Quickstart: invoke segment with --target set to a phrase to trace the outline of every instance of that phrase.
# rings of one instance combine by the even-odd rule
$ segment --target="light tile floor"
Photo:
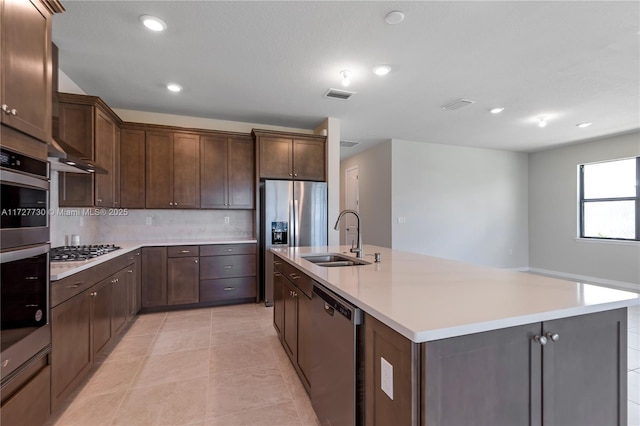
[[[272,325],[272,309],[253,304],[139,315],[123,336],[108,349],[76,392],[68,398],[67,404],[52,415],[48,426],[139,425],[196,425],[200,426],[243,425],[317,425],[317,419],[304,389],[279,342]],[[640,426],[640,307],[629,308],[628,321],[628,426]]]
[[[66,405],[52,415],[48,425],[80,425],[84,426],[103,425],[203,425],[317,425],[317,419],[304,389],[279,342],[272,325],[273,309],[251,303],[242,305],[139,315],[123,336],[108,349],[76,392],[67,399]]]

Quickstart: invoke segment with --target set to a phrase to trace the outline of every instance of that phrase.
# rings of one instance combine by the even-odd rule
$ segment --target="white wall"
[[[342,161],[340,165],[340,205],[345,206],[345,170],[358,165],[359,171],[359,194],[362,235],[364,245],[370,244],[392,248],[391,215],[391,184],[392,180],[391,165],[391,140],[377,145]],[[345,244],[344,237],[344,221],[343,220],[340,235],[341,244]],[[330,217],[331,228],[337,216]]]
[[[577,239],[578,233],[578,164],[631,157],[640,155],[640,132],[634,132],[566,146],[530,154],[529,162],[530,178],[529,189],[530,221],[529,225],[530,243],[530,265],[532,269],[544,272],[570,274],[634,284],[640,289],[640,243],[589,242]]]
[[[394,140],[392,142],[392,245],[394,249],[403,250],[505,268],[526,268],[528,264],[528,193],[528,165],[527,154],[502,151]],[[406,223],[398,223],[398,217],[406,217]]]

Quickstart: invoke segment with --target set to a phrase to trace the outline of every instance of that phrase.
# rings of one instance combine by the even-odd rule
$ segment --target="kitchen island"
[[[364,424],[488,425],[543,424],[607,425],[626,424],[626,307],[639,304],[639,296],[635,293],[519,272],[491,268],[366,245],[364,260],[371,263],[359,266],[323,267],[305,260],[305,255],[321,253],[349,254],[348,246],[273,248],[273,253],[298,271],[362,310],[365,315],[360,337],[364,352],[360,359],[364,373],[357,377],[364,387]],[[381,252],[382,262],[374,263],[373,252]]]

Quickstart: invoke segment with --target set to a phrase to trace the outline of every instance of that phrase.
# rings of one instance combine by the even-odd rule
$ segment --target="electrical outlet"
[[[224,217],[224,222],[225,224],[229,224],[230,222],[230,218],[227,216]]]
[[[393,366],[385,358],[381,357],[381,388],[384,393],[388,395],[388,397],[392,400],[394,399],[393,392]]]
[[[152,217],[148,216],[146,218],[145,224],[146,222],[146,225],[152,225]]]
[[[397,220],[399,224],[403,224],[406,223],[406,217],[398,217]]]

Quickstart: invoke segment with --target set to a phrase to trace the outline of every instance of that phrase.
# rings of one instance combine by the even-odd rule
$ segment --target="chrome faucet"
[[[364,258],[364,253],[362,241],[360,222],[360,218],[359,214],[354,210],[348,209],[340,212],[335,224],[334,230],[338,230],[340,222],[342,216],[348,213],[352,213],[356,217],[357,221],[357,230],[358,242],[356,247],[353,247],[353,241],[352,246],[350,250],[351,253],[357,253],[357,258]]]

